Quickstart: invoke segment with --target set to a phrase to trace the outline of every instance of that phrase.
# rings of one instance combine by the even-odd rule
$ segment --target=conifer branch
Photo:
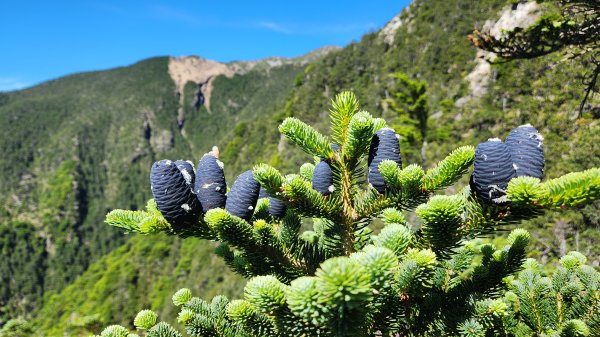
[[[347,131],[353,117],[358,110],[359,106],[359,103],[353,92],[346,91],[337,95],[331,102],[332,108],[330,109],[330,113],[332,136],[333,141],[337,144],[345,144],[347,140],[348,135]]]
[[[330,158],[333,152],[330,143],[325,136],[322,135],[310,126],[293,117],[287,117],[279,127],[280,132],[306,152],[311,155],[326,158]]]
[[[456,149],[448,155],[445,159],[440,162],[433,168],[427,171],[423,178],[422,189],[429,192],[445,188],[457,182],[461,177],[473,163],[475,154],[475,148],[472,146],[464,146]]]

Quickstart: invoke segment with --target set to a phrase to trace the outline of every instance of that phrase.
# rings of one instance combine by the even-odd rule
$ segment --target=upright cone
[[[509,182],[515,176],[515,172],[508,146],[499,139],[495,138],[478,145],[475,151],[474,170],[472,177],[471,185],[478,195],[482,199],[496,203],[501,203],[505,201],[506,190]]]
[[[368,163],[368,182],[380,193],[385,193],[385,182],[383,176],[380,174],[378,166],[383,160],[391,160],[397,163],[400,168],[402,164],[399,141],[399,137],[392,128],[382,128],[376,132],[372,139],[369,152]]]
[[[158,208],[166,220],[176,229],[192,225],[197,221],[201,213],[201,206],[192,190],[195,178],[193,168],[191,164],[185,161],[180,160],[173,162],[170,160],[161,160],[153,164],[150,176],[152,192]]]
[[[526,124],[518,127],[512,130],[507,138],[505,143],[509,148],[516,172],[516,176],[530,176],[542,179],[544,170],[544,162],[543,137],[531,124]]]
[[[287,205],[282,201],[273,197],[269,197],[269,214],[275,218],[281,218],[285,216],[287,209]]]
[[[252,169],[241,174],[235,181],[229,193],[228,192],[225,209],[231,214],[246,220],[250,220],[254,212],[259,195],[260,185],[254,178],[252,171]]]
[[[194,186],[194,190],[199,201],[202,207],[202,211],[205,213],[209,210],[215,208],[224,208],[226,201],[226,182],[223,170],[223,165],[213,154],[207,153],[202,158],[198,164],[196,181]]]
[[[326,160],[321,160],[315,167],[312,178],[312,187],[321,194],[325,196],[330,195],[334,190],[332,172],[331,168],[329,164]]]

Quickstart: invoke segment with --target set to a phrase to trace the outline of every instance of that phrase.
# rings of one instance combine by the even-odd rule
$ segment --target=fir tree
[[[196,297],[186,288],[173,294],[173,303],[181,308],[178,319],[189,336],[480,336],[507,335],[600,336],[600,276],[593,268],[585,266],[585,257],[573,252],[561,260],[562,266],[552,277],[544,276],[534,262],[525,260],[529,234],[521,228],[511,231],[503,248],[481,242],[479,238],[501,231],[511,224],[538,216],[545,210],[580,206],[600,199],[600,169],[594,168],[542,182],[543,162],[542,138],[531,125],[514,130],[504,144],[500,139],[458,148],[427,172],[415,164],[403,166],[397,134],[384,121],[360,110],[354,94],[345,91],[332,100],[330,138],[295,118],[286,118],[279,128],[282,134],[315,158],[316,165],[305,163],[296,174],[284,175],[275,168],[261,163],[238,177],[226,197],[222,199],[223,165],[211,157],[212,166],[202,160],[193,176],[182,162],[159,162],[160,172],[152,175],[153,200],[149,200],[146,211],[114,210],[107,215],[107,223],[135,233],[148,234],[160,232],[182,236],[193,236],[222,242],[216,251],[234,271],[249,278],[243,299],[231,300],[219,295],[208,302]],[[175,328],[159,320],[154,312],[142,309],[133,322],[147,336],[183,336]],[[456,182],[474,165],[471,184],[453,195],[436,194]],[[100,335],[114,337],[135,336],[123,327],[109,326]],[[187,201],[193,178],[206,180],[195,188],[201,203]],[[405,211],[415,211],[422,225],[409,224],[404,215]],[[373,231],[375,221],[384,225],[377,233]],[[169,223],[162,214],[167,214],[178,223]],[[216,177],[213,183],[205,177]]]
[[[389,108],[394,114],[388,118],[392,128],[402,136],[402,140],[409,148],[417,144],[421,144],[426,139],[427,119],[429,113],[427,103],[428,98],[427,91],[427,85],[425,81],[410,78],[406,73],[398,72],[390,76],[393,80],[393,84],[390,91],[390,97],[385,100]]]

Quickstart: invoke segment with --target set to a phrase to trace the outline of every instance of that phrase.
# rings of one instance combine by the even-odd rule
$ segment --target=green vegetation
[[[1,315],[12,317],[25,316],[39,305],[38,300],[43,294],[43,283],[44,279],[43,270],[40,266],[44,266],[46,258],[44,239],[36,235],[34,227],[27,223],[15,221],[10,223],[0,224],[0,251],[3,260],[0,266],[0,275],[2,303]]]
[[[117,323],[128,325],[132,323],[123,313],[133,313],[142,308],[148,308],[166,316],[174,316],[177,310],[169,304],[170,292],[183,284],[198,293],[211,297],[221,293],[230,296],[238,296],[243,286],[242,279],[229,271],[223,262],[211,255],[215,246],[196,239],[180,240],[162,235],[154,237],[150,240],[142,236],[134,236],[123,245],[100,259],[95,263],[80,277],[60,293],[46,296],[44,306],[38,314],[37,326],[46,335],[61,335],[64,330],[73,335],[88,334],[109,323]],[[95,317],[96,322],[92,325],[81,322]]]
[[[600,103],[598,96],[590,101],[591,108],[578,118],[578,109],[586,87],[581,81],[589,69],[589,64],[580,58],[565,63],[560,55],[550,55],[530,60],[520,60],[492,65],[489,73],[481,75],[486,84],[482,96],[474,96],[470,88],[473,84],[466,78],[477,65],[476,50],[466,38],[473,28],[483,26],[486,20],[496,20],[500,10],[507,5],[507,1],[415,1],[400,17],[404,21],[395,33],[393,44],[385,44],[379,32],[364,36],[362,40],[327,56],[307,68],[301,86],[294,88],[286,109],[287,115],[297,117],[315,126],[318,130],[325,131],[325,119],[318,112],[327,111],[326,102],[338,90],[353,90],[362,100],[363,108],[377,117],[390,115],[383,103],[397,90],[397,82],[390,74],[401,72],[414,81],[427,82],[428,114],[425,142],[414,144],[412,148],[402,150],[417,155],[410,160],[431,166],[457,146],[478,143],[526,123],[534,125],[544,134],[547,165],[546,176],[551,177],[600,165],[600,132],[597,109]],[[522,225],[531,232],[535,248],[531,253],[545,261],[556,260],[571,250],[582,251],[595,265],[600,261],[598,218],[600,203],[589,205],[581,212],[551,213]],[[294,155],[301,156],[292,147],[284,147],[282,151],[298,165],[303,162]]]
[[[583,81],[586,86],[586,90],[580,105],[579,112],[581,114],[593,106],[587,104],[591,95],[599,92],[598,81],[600,74],[600,60],[598,56],[600,52],[600,0],[543,0],[538,2],[544,4],[544,12],[530,27],[519,27],[502,32],[498,37],[486,32],[482,33],[476,30],[473,36],[469,36],[474,45],[480,48],[494,53],[501,57],[503,61],[514,59],[530,59],[557,52],[564,54],[568,59],[583,58],[591,71],[587,72]]]
[[[409,158],[418,158],[420,154],[414,153],[417,147],[421,146],[426,138],[428,113],[426,87],[427,85],[425,81],[420,81],[409,78],[405,73],[396,73],[391,75],[394,80],[394,87],[390,89],[390,98],[384,100],[389,106],[389,111],[383,115],[389,121],[390,125],[401,137],[402,148],[406,149],[403,154]]]
[[[4,191],[0,216],[0,224],[11,227],[15,220],[29,224],[30,236],[40,238],[29,240],[33,248],[23,252],[22,259],[36,259],[37,263],[29,267],[39,278],[31,280],[40,290],[31,293],[28,306],[35,307],[41,305],[41,290],[51,293],[59,291],[87,269],[90,263],[124,242],[118,231],[108,230],[97,225],[106,209],[125,204],[135,207],[143,203],[149,192],[137,188],[147,180],[135,175],[148,172],[147,163],[152,159],[143,138],[141,108],[155,109],[155,115],[169,114],[176,105],[161,104],[161,97],[170,97],[174,86],[166,73],[166,58],[149,60],[130,67],[103,72],[80,74],[45,83],[29,89],[5,94],[8,98],[0,108],[0,132],[11,137],[2,137],[0,145],[5,151],[0,163],[2,177],[0,185]],[[14,284],[13,290],[6,292],[0,303],[11,300],[14,295],[26,291],[28,282]],[[131,161],[137,146],[148,154],[145,160]],[[16,265],[10,274],[20,277],[29,273]],[[32,310],[18,309],[27,319]],[[105,150],[110,149],[120,154],[119,159]]]

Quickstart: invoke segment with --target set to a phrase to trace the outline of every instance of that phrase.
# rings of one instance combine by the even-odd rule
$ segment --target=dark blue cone
[[[516,176],[530,176],[542,179],[544,170],[544,162],[543,139],[542,135],[532,126],[528,124],[517,127],[512,130],[507,138],[505,143],[509,148],[516,172]]]
[[[211,209],[224,207],[226,200],[226,182],[223,170],[223,165],[213,154],[205,154],[199,162],[197,170],[197,179],[194,187],[194,191],[202,207],[202,211],[205,213]]]
[[[320,161],[315,167],[312,178],[312,188],[320,193],[325,196],[330,195],[334,191],[334,187],[332,177],[332,171],[330,166],[327,161]]]
[[[380,174],[378,166],[383,160],[391,160],[397,163],[400,168],[402,167],[402,162],[401,158],[399,140],[398,136],[392,128],[382,128],[376,132],[372,139],[369,152],[368,163],[368,181],[378,192],[383,194],[385,191],[385,182],[383,176]]]
[[[194,182],[194,173],[192,165],[184,161],[180,161],[173,162],[169,160],[161,160],[153,164],[150,175],[151,189],[159,210],[167,221],[176,229],[192,225],[197,222],[201,212],[201,207],[192,189]]]
[[[287,208],[287,205],[282,201],[278,199],[271,197],[269,197],[269,214],[275,218],[281,218],[285,216]]]
[[[182,174],[186,180],[187,185],[188,184],[194,184],[195,176],[193,167],[191,162],[182,160],[178,160],[174,162],[176,166]]]
[[[260,184],[254,179],[252,171],[250,170],[241,174],[235,181],[227,197],[225,209],[231,214],[246,220],[248,220],[252,217],[258,198],[260,188]]]
[[[498,139],[491,139],[478,145],[475,151],[474,168],[471,185],[475,190],[478,196],[484,200],[502,204],[505,200],[506,191],[509,181],[516,175],[508,146]]]
[[[261,187],[259,191],[259,197],[258,197],[259,199],[264,198],[268,198],[269,196],[266,190],[262,187]]]

